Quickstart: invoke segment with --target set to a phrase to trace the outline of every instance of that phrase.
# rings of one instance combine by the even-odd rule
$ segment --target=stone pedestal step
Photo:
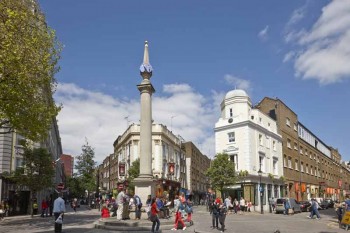
[[[106,219],[101,219],[95,222],[95,228],[102,229],[111,230],[121,232],[139,232],[137,233],[146,232],[150,232],[153,223],[151,221],[145,220],[125,220],[119,221],[114,218],[108,218]],[[173,228],[174,226],[174,222],[173,220],[161,219],[160,222],[160,230],[169,230]],[[185,221],[186,227],[190,227],[190,223]]]

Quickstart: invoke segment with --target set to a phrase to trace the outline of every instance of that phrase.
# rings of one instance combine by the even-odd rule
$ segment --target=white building
[[[282,137],[277,132],[277,124],[273,119],[253,107],[250,99],[246,92],[242,90],[232,90],[227,93],[221,104],[221,115],[218,121],[215,125],[215,153],[227,153],[235,164],[235,168],[240,182],[229,188],[225,195],[229,195],[239,200],[242,195],[246,200],[251,201],[256,211],[261,211],[261,198],[262,200],[264,211],[269,211],[268,199],[272,197],[276,198],[282,196],[281,192],[283,185],[283,169],[282,146]],[[261,169],[261,176],[259,176],[258,170]],[[261,183],[261,189],[259,189],[259,183]]]
[[[174,135],[167,127],[161,124],[152,124],[152,168],[153,178],[158,181],[155,195],[160,196],[165,190],[172,196],[182,188],[187,188],[186,173],[186,159],[185,154],[182,148],[183,139],[179,136]],[[128,171],[133,162],[140,157],[140,125],[136,124],[132,124],[128,128],[114,143],[114,155],[117,159],[118,163],[118,171],[116,175],[116,180],[121,184],[127,177]],[[112,184],[111,189],[116,188],[116,184]]]

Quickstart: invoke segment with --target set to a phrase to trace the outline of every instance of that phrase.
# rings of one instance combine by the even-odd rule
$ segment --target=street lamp
[[[261,210],[261,214],[265,213],[263,211],[263,191],[261,181],[262,175],[261,166],[258,172],[259,177],[260,181],[259,185],[260,197]]]

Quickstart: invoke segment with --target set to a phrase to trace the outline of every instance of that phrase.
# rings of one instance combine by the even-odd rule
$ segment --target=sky
[[[298,115],[298,120],[327,145],[338,149],[344,160],[350,160],[350,150],[348,135],[350,131],[349,117],[350,83],[350,1],[298,0],[290,1],[268,0],[263,2],[256,0],[219,1],[207,0],[177,1],[157,0],[153,1],[81,0],[38,0],[45,15],[48,25],[56,31],[58,39],[63,45],[62,57],[59,63],[61,69],[56,75],[58,86],[54,97],[57,104],[62,104],[63,108],[57,117],[64,153],[74,156],[81,154],[81,147],[87,142],[95,149],[95,160],[100,163],[104,158],[113,152],[113,143],[118,136],[123,134],[129,124],[140,122],[140,94],[136,86],[142,81],[139,70],[143,57],[145,39],[149,42],[150,62],[153,68],[152,83],[156,91],[152,96],[153,121],[165,125],[176,135],[180,135],[187,141],[191,141],[208,157],[215,156],[215,142],[214,127],[220,116],[220,103],[227,92],[234,89],[243,89],[248,93],[254,105],[265,97],[279,98]]]

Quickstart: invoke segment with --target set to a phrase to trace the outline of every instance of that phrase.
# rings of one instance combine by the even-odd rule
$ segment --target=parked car
[[[291,198],[277,198],[276,203],[276,213],[283,213],[285,211],[284,202],[287,201],[288,201],[291,209],[293,209],[294,213],[299,212],[300,214],[301,210],[302,212],[301,207],[298,201],[295,200],[297,199]]]
[[[334,208],[334,206],[335,202],[331,199],[325,199],[326,202],[328,202],[328,208]]]
[[[300,206],[302,212],[306,212],[310,211],[311,204],[310,201],[301,201],[299,202]]]

